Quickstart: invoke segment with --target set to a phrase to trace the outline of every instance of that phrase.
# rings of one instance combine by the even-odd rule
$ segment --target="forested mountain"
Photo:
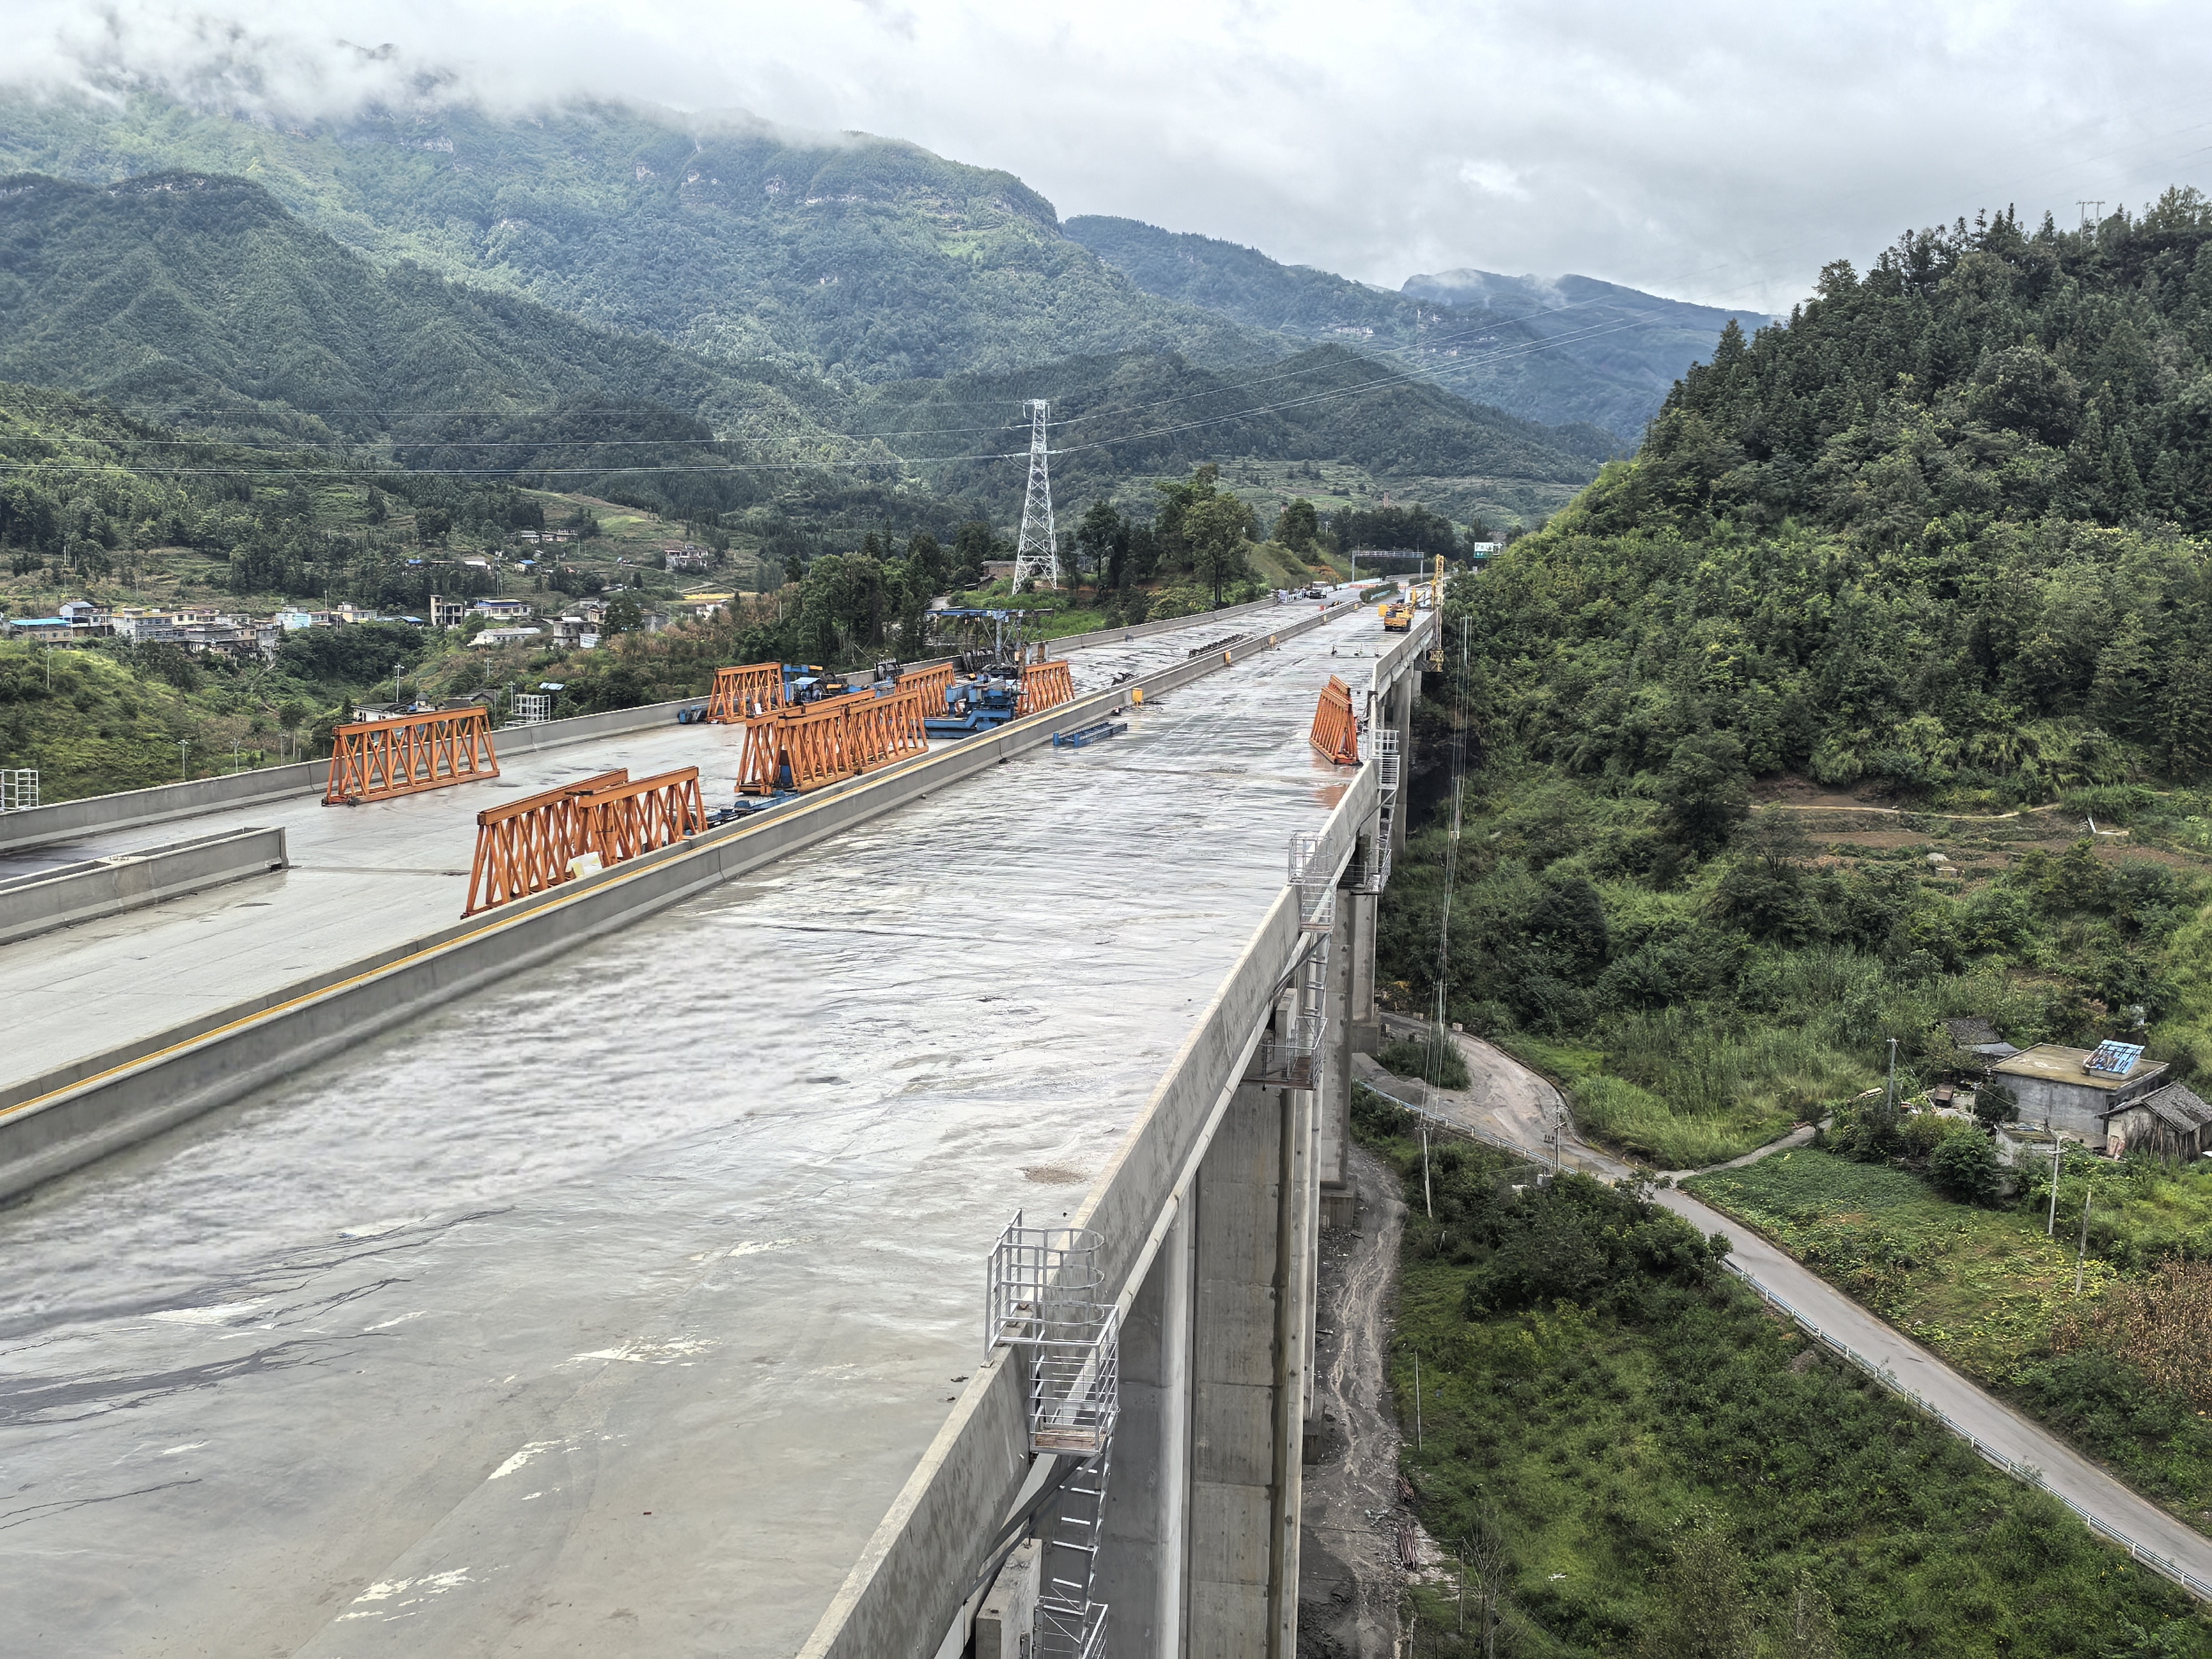
[[[592,320],[657,335],[719,359],[769,362],[860,382],[931,377],[1127,349],[1176,351],[1214,366],[1267,360],[1287,348],[1209,313],[1160,301],[1060,234],[1053,206],[1009,173],[952,163],[910,144],[856,134],[794,136],[740,113],[696,118],[609,105],[569,106],[531,118],[498,118],[464,107],[283,127],[201,112],[149,94],[114,106],[12,94],[0,100],[0,166],[102,183],[176,169],[249,176],[310,224],[383,263],[404,259],[477,288],[505,290]]]
[[[258,184],[218,175],[166,172],[100,188],[23,174],[0,181],[0,377],[67,386],[151,414],[240,427],[272,423],[304,437],[336,434],[356,442],[442,435],[442,416],[520,415],[571,403],[637,401],[700,422],[769,441],[815,434],[843,398],[805,374],[712,363],[657,341],[589,325],[524,299],[456,285],[407,264],[381,270],[292,217]]]
[[[1467,270],[1413,277],[1395,294],[1307,267],[1285,265],[1249,247],[1199,235],[1172,233],[1130,219],[1084,216],[1066,221],[1065,230],[1153,294],[1206,308],[1248,326],[1382,352],[1458,394],[1547,424],[1591,423],[1632,444],[1690,364],[1709,356],[1721,331],[1731,319],[1756,328],[1766,318],[1676,301],[1577,276],[1551,283]]]
[[[1587,768],[1636,769],[1662,763],[1675,742],[1707,727],[1734,734],[1752,771],[1802,768],[1832,784],[1872,777],[1919,793],[1960,784],[1996,789],[2007,803],[2081,784],[2196,775],[2212,763],[2212,574],[2196,533],[2212,525],[2212,204],[2183,190],[2144,213],[2078,231],[2027,230],[2008,215],[1908,237],[1861,276],[1839,261],[1790,323],[1746,342],[1735,330],[1672,397],[1636,460],[1611,468],[1582,501],[1479,590],[1506,716],[1538,747]]]
[[[1594,428],[1557,432],[1475,405],[1334,347],[1233,374],[1151,351],[1068,360],[995,375],[848,389],[787,368],[708,359],[653,338],[587,324],[526,299],[453,283],[405,262],[383,270],[295,219],[258,185],[217,175],[169,173],[96,187],[24,174],[0,182],[0,375],[95,393],[144,416],[296,445],[330,441],[416,469],[512,476],[696,514],[744,507],[802,486],[811,499],[858,486],[966,495],[1002,512],[1018,510],[1027,428],[992,430],[988,413],[1012,417],[1026,396],[1054,399],[1064,491],[1100,489],[1133,474],[1178,473],[1219,455],[1348,462],[1407,489],[1436,479],[1479,482],[1480,499],[1535,516],[1593,475],[1612,443]],[[993,458],[935,465],[946,454]]]
[[[2204,493],[2212,457],[2212,203],[2179,190],[2144,213],[2072,231],[1997,216],[1906,236],[1863,275],[1838,261],[1786,325],[1725,335],[1714,361],[1687,376],[1632,460],[1611,464],[1575,503],[1452,589],[1447,629],[1464,628],[1471,665],[1449,689],[1478,747],[1449,939],[1452,995],[1483,1001],[1476,1024],[1573,1040],[1583,1123],[1676,1164],[1709,1163],[1864,1088],[1887,1036],[1924,1079],[1947,1063],[1938,1014],[1995,1018],[2009,1041],[2086,1042],[2148,1024],[2161,1056],[2212,1067],[2212,1001],[2201,960],[2175,933],[2212,883],[2212,584]],[[1434,992],[1442,839],[1408,859],[1388,933],[1418,1006]],[[1876,1158],[1900,1151],[1893,1125],[1858,1123],[1851,1144]],[[1747,822],[1759,793],[1784,805]]]
[[[1496,498],[1546,485],[1522,505],[1535,517],[1559,498],[1558,487],[1583,483],[1613,451],[1610,435],[1593,428],[1547,428],[1469,402],[1340,347],[1322,346],[1253,372],[1205,370],[1178,358],[1144,353],[1068,360],[1009,374],[975,375],[874,388],[863,401],[863,431],[880,431],[909,454],[961,454],[981,447],[1026,447],[1027,424],[984,434],[975,431],[978,410],[1015,410],[1024,396],[1053,401],[1055,486],[1066,499],[1109,490],[1119,478],[1176,473],[1221,455],[1288,461],[1345,460],[1440,501],[1455,487],[1480,483]],[[981,493],[1004,474],[1001,464],[967,461],[926,470],[942,489]]]

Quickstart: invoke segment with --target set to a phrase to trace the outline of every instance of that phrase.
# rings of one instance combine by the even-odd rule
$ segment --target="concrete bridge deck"
[[[479,810],[589,774],[626,766],[634,778],[696,764],[710,807],[729,801],[743,735],[738,727],[669,723],[505,757],[498,779],[349,808],[325,808],[318,793],[301,793],[162,823],[87,835],[0,857],[0,872],[48,867],[248,826],[284,830],[291,868],[0,946],[0,1005],[9,1011],[8,1042],[0,1045],[0,1097],[64,1068],[422,937],[459,919],[465,904]],[[1199,617],[1189,629],[1081,650],[1070,656],[1079,693],[1182,659],[1193,641],[1212,639],[1240,625]]]
[[[1344,778],[1310,753],[1305,731],[1332,650],[1371,647],[1372,614],[1351,616],[1173,694],[1111,744],[1000,767],[374,1041],[0,1212],[1,1560],[21,1650],[73,1655],[793,1653],[806,1638],[981,1358],[981,1257],[1009,1212],[1073,1212],[1255,927],[1282,895],[1286,836],[1320,824]],[[391,904],[459,906],[458,857],[395,859],[356,878]],[[705,734],[688,727],[555,760],[547,780],[611,763],[659,767],[672,739],[696,757]],[[344,855],[301,830],[290,883]],[[127,929],[72,939],[128,962]],[[58,997],[29,1024],[81,1016],[83,994]],[[189,909],[159,925],[203,940],[212,923]]]

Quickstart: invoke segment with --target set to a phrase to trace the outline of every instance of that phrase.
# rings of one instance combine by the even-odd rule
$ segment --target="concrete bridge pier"
[[[1117,1659],[1291,1659],[1295,1652],[1303,1451],[1310,1404],[1323,1108],[1348,1053],[1339,1029],[1315,1057],[1321,1090],[1288,1088],[1251,1070],[1234,1092],[1165,1239],[1134,1297],[1121,1336],[1121,1412],[1100,1565],[1100,1596],[1114,1608],[1105,1651]],[[1279,1001],[1275,1030],[1287,1032],[1291,999]]]

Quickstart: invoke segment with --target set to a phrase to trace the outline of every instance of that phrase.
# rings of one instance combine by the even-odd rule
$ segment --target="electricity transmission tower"
[[[1057,589],[1059,573],[1055,532],[1048,477],[1047,434],[1048,404],[1045,400],[1030,400],[1024,405],[1031,418],[1031,442],[1028,484],[1012,586],[1014,592],[1019,593],[1026,579],[1039,578],[1046,586]]]

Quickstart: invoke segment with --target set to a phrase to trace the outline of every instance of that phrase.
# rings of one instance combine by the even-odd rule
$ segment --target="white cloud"
[[[2009,204],[2072,219],[2079,198],[2140,204],[2166,183],[2204,178],[2212,132],[2198,90],[2212,52],[2212,15],[2166,0],[1812,3],[1698,0],[1663,8],[1604,0],[1375,0],[1358,9],[1308,0],[1138,0],[1085,7],[974,0],[817,0],[811,5],[591,0],[236,0],[209,6],[120,0],[92,12],[73,0],[0,0],[14,77],[165,86],[207,101],[311,113],[406,98],[473,97],[505,108],[584,92],[696,108],[741,106],[792,126],[873,131],[1022,175],[1066,213],[1115,212],[1249,243],[1275,256],[1392,286],[1416,270],[1580,272],[1686,296],[1784,309],[1831,257],[1865,260],[1905,227]]]

